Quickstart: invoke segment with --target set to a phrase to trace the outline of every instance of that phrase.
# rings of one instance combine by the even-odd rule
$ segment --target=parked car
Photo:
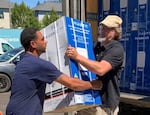
[[[16,48],[8,51],[5,53],[1,55],[0,56],[0,94],[1,92],[5,92],[7,91],[11,88],[11,84],[14,74],[16,64],[21,60],[21,58],[25,53],[24,54],[24,50],[21,46],[20,48]]]
[[[13,46],[4,39],[0,38],[0,55],[1,55],[10,50],[14,48]]]

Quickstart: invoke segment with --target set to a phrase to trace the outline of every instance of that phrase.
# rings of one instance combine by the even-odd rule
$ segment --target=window
[[[3,11],[0,11],[0,19],[4,18],[4,14]]]
[[[3,43],[2,42],[2,46],[3,52],[7,52],[9,50],[13,48],[8,44],[4,43]]]

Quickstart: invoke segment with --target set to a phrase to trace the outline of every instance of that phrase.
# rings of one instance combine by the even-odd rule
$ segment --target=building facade
[[[13,6],[13,3],[9,3],[11,2],[8,0],[1,0],[0,3],[0,28],[10,28],[11,26],[11,22],[10,24],[11,21],[10,14],[10,10]]]
[[[51,10],[52,11],[53,10],[57,12],[58,16],[62,16],[62,3],[60,2],[52,2],[49,1],[42,3],[38,5],[32,9],[35,13],[35,15],[40,22],[43,18],[45,14],[49,14]]]
[[[44,15],[48,13],[49,14],[51,10],[55,10],[57,12],[58,16],[62,16],[63,15],[68,16],[74,18],[76,18],[83,21],[87,21],[87,22],[91,23],[92,28],[93,40],[96,40],[97,38],[98,19],[97,17],[98,7],[98,0],[63,0],[61,1],[46,1],[43,3],[38,4],[36,7],[32,8],[32,9],[35,13],[35,15],[40,22],[43,19]],[[0,7],[0,28],[11,28],[11,26],[10,9],[13,8],[13,3],[12,3],[8,0],[1,0]],[[66,14],[63,13],[65,12]],[[65,6],[65,10],[64,8]]]

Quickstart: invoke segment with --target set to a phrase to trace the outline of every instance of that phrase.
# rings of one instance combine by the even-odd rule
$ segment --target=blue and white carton
[[[84,56],[90,59],[95,60],[94,54],[93,51],[93,44],[92,37],[91,26],[89,23],[80,21],[80,20],[75,19],[64,16],[54,22],[43,29],[41,31],[44,35],[48,42],[45,55],[41,57],[51,62],[59,69],[64,73],[71,76],[72,77],[84,80],[90,81],[96,79],[96,75],[93,73],[89,71],[83,66],[79,64],[72,60],[70,60],[66,57],[65,56],[66,48],[70,45],[76,48],[78,52],[79,53]],[[86,108],[101,104],[101,98],[99,94],[99,91],[89,90],[77,92],[70,89],[56,82],[51,83],[53,84],[47,85],[46,90],[46,95],[44,105],[44,112],[68,112],[75,111]]]

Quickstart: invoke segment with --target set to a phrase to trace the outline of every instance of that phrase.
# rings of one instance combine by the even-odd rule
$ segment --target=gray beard
[[[101,42],[105,41],[106,39],[106,37],[98,37],[98,41]]]

